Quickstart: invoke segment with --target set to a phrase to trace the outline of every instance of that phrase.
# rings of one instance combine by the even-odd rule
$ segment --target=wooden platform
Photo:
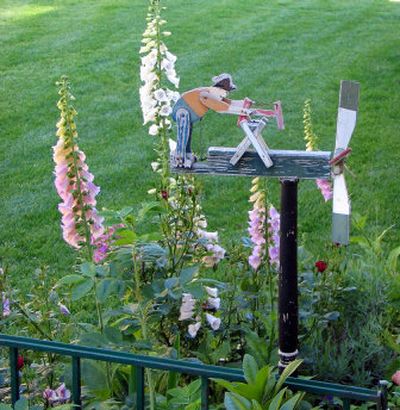
[[[326,179],[330,178],[331,172],[331,168],[329,164],[331,157],[331,152],[327,151],[316,151],[274,150],[268,151],[273,162],[273,166],[269,168],[266,167],[258,155],[255,151],[247,151],[236,165],[231,165],[229,161],[236,151],[236,148],[218,147],[210,147],[208,151],[208,157],[206,161],[196,162],[191,169],[171,167],[171,171],[175,173],[182,173],[242,176],[260,176],[281,178],[318,179],[316,178]]]

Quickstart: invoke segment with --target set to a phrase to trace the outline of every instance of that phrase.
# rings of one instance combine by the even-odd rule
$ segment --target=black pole
[[[298,352],[298,295],[297,272],[297,193],[298,179],[283,179],[281,182],[281,210],[280,233],[280,264],[279,287],[279,355],[280,357],[279,368],[281,372],[292,361],[296,359]]]

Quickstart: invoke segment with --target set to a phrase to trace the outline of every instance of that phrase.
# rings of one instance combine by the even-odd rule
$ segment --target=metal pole
[[[13,406],[19,400],[20,396],[20,380],[18,366],[18,348],[14,347],[10,347],[9,352],[10,367],[11,395],[11,401]]]
[[[292,361],[296,359],[298,352],[298,295],[297,272],[297,193],[298,179],[281,179],[281,204],[280,249],[279,301],[279,357],[280,355],[279,367],[280,373]]]
[[[81,365],[80,358],[78,357],[72,357],[72,401],[74,405],[74,409],[77,410],[81,409],[82,405],[81,398]]]

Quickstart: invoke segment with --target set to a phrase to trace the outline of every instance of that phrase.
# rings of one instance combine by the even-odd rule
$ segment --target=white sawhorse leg
[[[253,145],[260,157],[263,162],[267,168],[271,167],[273,164],[268,152],[269,150],[267,145],[261,135],[261,130],[265,127],[266,123],[265,122],[261,122],[254,131],[254,134],[249,126],[248,121],[242,121],[240,125],[244,132],[246,136],[238,146],[235,153],[229,162],[234,166],[238,162],[248,148]]]

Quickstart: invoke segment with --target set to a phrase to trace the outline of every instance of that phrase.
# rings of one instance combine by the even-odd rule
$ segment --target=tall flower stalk
[[[265,219],[266,221],[265,193],[260,186],[260,178],[257,177],[252,180],[251,194],[249,202],[253,203],[253,209],[249,213],[249,226],[248,231],[250,235],[251,242],[253,243],[253,249],[248,261],[251,267],[256,271],[259,269],[265,254],[266,242]]]
[[[162,178],[162,189],[168,187],[169,165],[169,155],[168,132],[171,127],[171,120],[168,118],[172,111],[173,104],[179,99],[180,95],[176,90],[179,86],[179,80],[175,68],[176,56],[170,52],[164,42],[164,38],[172,34],[162,29],[166,22],[161,16],[162,9],[160,0],[150,0],[147,17],[147,25],[142,37],[142,46],[139,52],[142,56],[141,61],[140,76],[142,83],[140,90],[140,98],[144,124],[150,124],[148,131],[150,135],[159,136],[159,142],[156,148],[158,155],[158,161],[161,166],[160,171]],[[175,90],[168,87],[173,86]]]
[[[151,163],[151,168],[161,176],[160,187],[152,189],[148,193],[156,194],[158,199],[166,209],[166,215],[161,222],[161,227],[166,244],[169,251],[169,272],[176,273],[182,268],[188,254],[194,253],[202,247],[197,247],[197,241],[204,242],[202,233],[207,224],[201,208],[199,191],[192,176],[180,176],[176,178],[171,178],[169,170],[169,136],[171,132],[171,122],[169,118],[174,104],[180,97],[178,90],[179,80],[175,68],[176,56],[169,51],[164,41],[171,33],[164,30],[165,21],[161,16],[162,8],[160,0],[150,0],[147,18],[147,25],[143,35],[141,51],[142,56],[141,61],[140,76],[142,83],[140,90],[140,98],[144,125],[150,124],[148,131],[150,135],[158,137],[155,150],[158,155],[157,160]],[[204,243],[204,250],[209,254],[203,260],[206,266],[210,266],[211,262],[216,263],[223,258],[225,251],[214,241],[210,243]]]
[[[266,255],[266,248],[268,248],[268,261],[270,266],[275,268],[279,266],[280,225],[280,214],[271,203],[267,205],[265,190],[261,186],[260,178],[257,177],[252,180],[252,186],[250,190],[251,195],[249,200],[253,205],[253,209],[248,212],[249,216],[249,225],[248,230],[253,247],[252,252],[248,259],[249,264],[255,272],[259,269]]]
[[[303,113],[304,134],[304,138],[306,142],[306,150],[311,151],[318,150],[317,144],[318,138],[315,134],[313,130],[311,114],[312,113],[311,106],[311,100],[307,99],[304,104]],[[330,182],[326,179],[317,179],[316,182],[317,186],[324,198],[325,202],[331,199],[333,195],[331,186]]]
[[[93,182],[94,178],[85,162],[86,156],[78,147],[78,135],[75,120],[77,113],[71,102],[74,100],[67,77],[63,76],[57,84],[59,88],[58,93],[60,97],[57,106],[60,111],[60,118],[57,124],[57,134],[58,140],[53,149],[53,157],[55,164],[55,185],[57,192],[62,200],[58,207],[62,215],[62,222],[63,238],[68,244],[77,249],[85,248],[88,260],[93,260],[93,244],[104,234],[103,219],[98,213],[96,207],[96,197],[100,190]]]

